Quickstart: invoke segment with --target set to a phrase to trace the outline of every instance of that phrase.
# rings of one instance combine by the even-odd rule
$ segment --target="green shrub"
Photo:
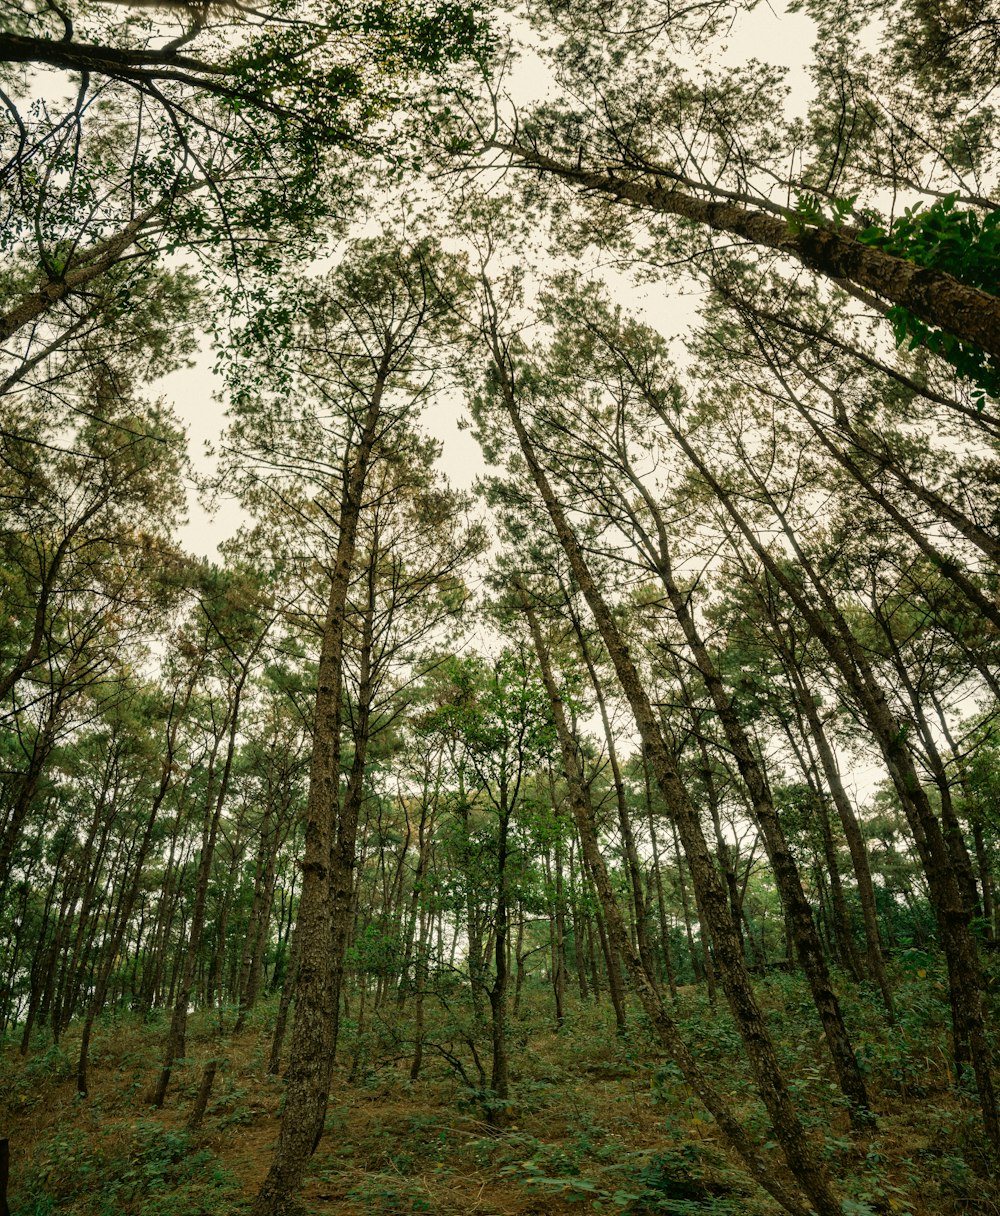
[[[151,1120],[134,1123],[106,1124],[97,1136],[78,1129],[58,1131],[43,1145],[12,1197],[12,1216],[47,1216],[51,1211],[82,1216],[217,1216],[218,1211],[237,1212],[234,1184],[208,1149],[196,1149],[187,1133],[166,1129]]]

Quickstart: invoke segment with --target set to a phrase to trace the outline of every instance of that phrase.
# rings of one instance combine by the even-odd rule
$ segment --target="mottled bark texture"
[[[826,1174],[796,1114],[747,972],[739,936],[730,914],[727,896],[706,842],[697,813],[676,770],[676,766],[660,730],[658,719],[616,622],[590,572],[582,548],[540,464],[520,414],[512,359],[491,319],[487,321],[486,336],[496,368],[499,391],[534,484],[544,504],[577,582],[597,625],[635,719],[654,776],[681,837],[694,883],[698,887],[716,954],[716,964],[758,1088],[789,1169],[820,1216],[839,1216],[841,1210]],[[662,1033],[671,1033],[669,1018]],[[646,976],[640,964],[639,976]]]
[[[1000,298],[963,283],[948,273],[918,265],[858,241],[849,230],[807,226],[754,207],[716,199],[708,199],[657,184],[653,171],[627,178],[561,162],[525,144],[497,143],[491,146],[510,155],[516,163],[566,180],[585,190],[597,192],[645,210],[672,215],[791,257],[825,278],[855,286],[891,304],[902,306],[926,323],[942,329],[1000,359]]]
[[[647,389],[647,399],[675,441],[705,481],[774,582],[794,606],[835,665],[865,719],[882,755],[908,822],[927,879],[928,889],[949,971],[956,1065],[971,1062],[978,1090],[985,1133],[994,1150],[1000,1150],[1000,1121],[992,1072],[992,1051],[985,1031],[981,969],[971,929],[972,911],[968,904],[942,827],[923,786],[903,726],[893,711],[865,653],[833,597],[790,530],[784,532],[797,565],[798,578],[763,544],[737,503],[652,391]],[[812,599],[798,579],[806,576],[817,599]]]
[[[562,699],[556,684],[547,647],[527,593],[521,585],[519,592],[534,644],[557,731],[572,811],[575,819],[585,862],[603,911],[611,943],[623,961],[643,1008],[666,1051],[682,1070],[687,1081],[713,1117],[756,1181],[793,1216],[805,1216],[806,1207],[795,1193],[795,1183],[779,1174],[730,1113],[728,1102],[702,1073],[667,1009],[661,993],[633,945],[626,923],[618,904],[598,843],[594,811],[579,761],[578,751],[567,722]],[[817,1208],[832,1215],[840,1210],[831,1194],[827,1204]],[[809,1180],[800,1180],[807,1191]]]
[[[391,365],[388,350],[380,365],[376,384],[345,472],[337,548],[329,586],[318,671],[313,747],[306,814],[302,888],[296,927],[297,968],[294,1017],[283,1114],[275,1156],[252,1209],[253,1216],[280,1216],[291,1212],[309,1160],[322,1135],[328,1100],[337,1027],[338,975],[344,960],[335,958],[335,946],[343,948],[347,937],[335,924],[335,912],[344,913],[345,846],[351,846],[350,833],[338,833],[344,632],[363,491],[377,434],[382,398]]]

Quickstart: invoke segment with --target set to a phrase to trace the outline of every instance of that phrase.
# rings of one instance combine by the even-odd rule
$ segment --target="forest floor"
[[[770,1216],[779,1209],[741,1171],[678,1073],[649,1038],[637,1010],[627,1034],[617,1035],[609,1006],[572,1001],[561,1029],[553,1029],[550,994],[540,988],[527,990],[519,1016],[511,1021],[512,1099],[500,1130],[455,1065],[475,1071],[462,1024],[444,1005],[429,1019],[422,1077],[411,1082],[407,1023],[393,1009],[368,1021],[363,1034],[348,1022],[323,1137],[311,1165],[301,1202],[307,1214],[431,1213],[437,1216],[561,1216],[572,1213],[667,1213],[671,1216]],[[219,1012],[191,1016],[187,1061],[178,1069],[162,1111],[147,1106],[163,1035],[163,1023],[124,1015],[106,1018],[94,1032],[88,1099],[75,1095],[76,1028],[71,1027],[57,1047],[40,1036],[35,1052],[23,1058],[9,1040],[0,1059],[0,1134],[11,1141],[11,1216],[236,1216],[245,1211],[268,1166],[277,1133],[282,1081],[266,1074],[274,1006],[264,1003],[238,1037],[219,1030]],[[897,970],[898,1025],[887,1024],[872,994],[844,987],[844,1010],[871,1088],[877,1123],[869,1137],[852,1136],[806,990],[796,977],[776,974],[761,983],[761,994],[802,1116],[843,1196],[845,1216],[998,1216],[1000,1198],[970,1095],[955,1085],[949,1062],[944,976],[924,955]],[[724,1008],[711,1009],[703,989],[681,991],[676,1011],[687,1040],[744,1121],[766,1140],[762,1110],[753,1094],[735,1028]],[[211,1102],[198,1131],[185,1130],[204,1061],[215,1055],[221,1062]]]

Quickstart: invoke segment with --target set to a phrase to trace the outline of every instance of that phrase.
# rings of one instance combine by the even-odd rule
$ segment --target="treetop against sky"
[[[505,179],[528,192],[527,214],[558,211],[560,221],[513,237],[525,252],[606,264],[643,276],[646,314],[669,335],[686,332],[704,295],[751,254],[793,276],[791,257],[889,319],[896,340],[925,342],[987,391],[994,382],[987,232],[959,226],[947,201],[974,208],[988,198],[994,181],[988,89],[971,69],[946,105],[932,102],[933,86],[947,55],[930,14],[802,6],[778,14],[770,6],[708,5],[668,12],[656,5],[534,7],[508,27],[523,54],[486,89],[496,106],[477,111],[474,79],[459,94],[430,102],[406,82],[458,60],[484,62],[490,38],[474,9],[365,5],[331,14],[302,4],[261,9],[80,5],[72,8],[8,5],[3,50],[10,64],[7,111],[15,148],[5,170],[12,189],[8,241],[21,277],[35,259],[44,267],[41,285],[12,296],[5,323],[40,335],[53,308],[62,322],[101,274],[168,253],[195,256],[237,304],[262,274],[281,274],[279,249],[301,249],[295,273],[308,272],[310,236],[350,226],[358,171],[319,168],[327,153],[408,156],[413,145],[385,139],[380,120],[401,107],[427,105],[440,139],[478,155],[477,140],[522,169]],[[25,108],[38,68],[80,85],[64,107]],[[897,225],[901,209],[917,200],[937,207],[936,228]],[[218,412],[205,387],[185,390],[185,407],[204,419]],[[28,167],[51,151],[62,170],[40,176]]]

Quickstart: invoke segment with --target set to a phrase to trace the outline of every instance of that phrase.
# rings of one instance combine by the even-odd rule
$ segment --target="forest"
[[[0,0],[0,1213],[21,1216],[314,1216],[329,1212],[562,1216],[576,1212],[700,1216],[1000,1216],[1000,955],[1000,102],[998,0],[529,0],[484,6],[477,0]]]

